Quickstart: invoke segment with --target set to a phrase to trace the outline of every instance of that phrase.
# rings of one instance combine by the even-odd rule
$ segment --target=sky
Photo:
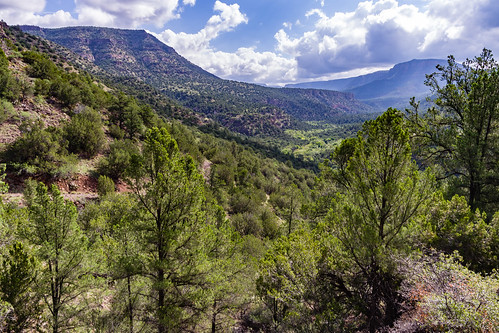
[[[435,58],[444,59],[451,54],[459,60],[478,56],[484,47],[499,53],[499,0],[373,0],[369,1],[345,0],[16,0],[0,0],[0,18],[11,25],[28,24],[51,28],[80,25],[86,25],[133,29],[145,29],[189,60],[216,75],[226,79],[280,86],[289,83],[331,79],[361,75],[377,70],[390,68],[395,64],[415,59]]]

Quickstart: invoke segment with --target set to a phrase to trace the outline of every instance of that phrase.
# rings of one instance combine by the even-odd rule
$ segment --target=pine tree
[[[25,197],[28,205],[30,230],[28,236],[29,240],[37,247],[37,258],[41,264],[40,276],[37,280],[37,285],[50,314],[50,325],[54,333],[60,332],[73,326],[73,319],[81,308],[82,298],[85,291],[85,272],[83,267],[88,240],[81,231],[76,221],[77,215],[76,208],[73,203],[65,200],[56,186],[52,185],[49,190],[43,183],[38,183],[34,189],[28,187]]]
[[[142,214],[139,229],[144,234],[145,244],[144,252],[146,255],[143,274],[149,279],[152,292],[152,297],[155,301],[154,317],[159,332],[178,331],[193,323],[193,319],[199,314],[200,308],[198,303],[202,298],[203,266],[206,256],[203,248],[204,238],[209,238],[210,232],[206,224],[204,212],[202,208],[205,201],[204,195],[203,180],[191,157],[181,155],[175,141],[165,129],[152,128],[146,135],[142,154],[133,156],[131,168],[128,173],[128,180],[139,203],[139,208]]]
[[[356,139],[345,141],[335,152],[336,169],[325,170],[323,181],[333,183],[338,191],[326,218],[328,227],[334,238],[327,261],[331,271],[326,274],[336,293],[350,302],[351,309],[356,309],[364,316],[367,330],[373,332],[386,325],[391,325],[401,312],[397,291],[399,280],[395,271],[395,263],[394,258],[408,247],[408,234],[418,219],[426,210],[431,196],[432,178],[428,173],[420,174],[411,158],[411,147],[409,143],[409,134],[404,125],[402,114],[394,109],[389,109],[375,120],[366,122]]]
[[[416,152],[419,161],[423,166],[436,165],[440,169],[439,177],[449,180],[451,195],[456,194],[465,196],[473,211],[477,208],[486,210],[490,217],[498,206],[499,200],[497,161],[499,154],[498,138],[499,114],[499,68],[490,50],[484,49],[481,55],[472,60],[465,61],[461,66],[453,56],[449,56],[447,66],[437,66],[437,72],[427,76],[426,83],[436,97],[434,100],[435,106],[420,114],[417,104],[413,102],[413,108],[408,110],[407,116],[416,145]]]

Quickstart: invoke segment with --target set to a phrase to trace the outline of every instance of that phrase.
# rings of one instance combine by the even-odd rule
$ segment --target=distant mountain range
[[[221,79],[209,73],[182,57],[174,50],[143,30],[129,30],[93,27],[74,27],[49,29],[32,26],[21,26],[22,31],[39,36],[63,46],[84,58],[89,62],[82,67],[90,71],[94,70],[88,63],[95,65],[109,75],[125,84],[145,84],[145,91],[149,86],[181,104],[235,131],[250,135],[261,133],[269,135],[287,128],[298,128],[303,121],[335,121],[339,119],[374,112],[374,108],[355,99],[352,93],[327,90],[279,88],[271,88],[258,85]]]
[[[293,84],[288,85],[285,87],[294,88],[304,88],[325,89],[352,93],[356,98],[372,106],[377,109],[385,109],[390,106],[397,107],[402,107],[408,104],[411,97],[415,97],[418,99],[423,99],[430,94],[429,88],[424,84],[425,80],[425,75],[435,72],[437,64],[445,64],[447,60],[435,59],[425,59],[423,60],[413,60],[395,65],[394,67],[386,71],[379,71],[365,75],[349,78],[325,81],[321,81]]]

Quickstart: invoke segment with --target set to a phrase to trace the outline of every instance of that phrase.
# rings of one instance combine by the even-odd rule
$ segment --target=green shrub
[[[96,155],[102,148],[105,142],[105,137],[100,114],[96,111],[87,107],[84,111],[72,117],[71,121],[64,127],[64,136],[68,142],[68,148],[70,152],[81,154],[91,157]]]
[[[55,97],[66,107],[70,108],[74,106],[81,101],[79,90],[68,82],[59,78],[58,80],[52,81],[50,88],[50,94]]]
[[[12,104],[9,102],[5,100],[0,100],[0,123],[2,123],[14,115],[15,111],[15,110]]]
[[[274,239],[279,236],[279,225],[277,221],[277,216],[267,207],[265,207],[262,211],[260,215],[261,222],[263,231],[263,237],[269,238],[270,239]]]
[[[37,95],[47,96],[49,94],[50,90],[51,83],[50,80],[44,79],[40,79],[38,78],[35,80],[34,93]]]
[[[111,193],[115,192],[115,185],[114,181],[110,178],[104,175],[100,175],[98,179],[97,190],[100,197],[103,197],[108,194]]]
[[[22,134],[18,139],[9,145],[4,156],[7,161],[12,163],[19,168],[30,171],[30,173],[36,172],[40,169],[48,172],[58,166],[61,161],[61,154],[64,150],[64,143],[61,139],[57,130],[49,128],[45,129],[41,121],[31,123],[27,122],[23,123],[20,127]]]
[[[123,141],[116,141],[110,145],[110,151],[107,157],[101,159],[100,163],[98,167],[100,173],[109,177],[116,180],[122,177],[126,170],[130,165],[132,155],[138,154],[138,149],[135,145],[131,140],[125,140]]]
[[[252,235],[256,237],[261,237],[263,233],[263,227],[261,222],[259,218],[254,214],[249,212],[242,213],[236,214],[231,217],[231,221],[235,229],[242,235]]]
[[[115,124],[111,124],[109,127],[109,134],[112,138],[116,139],[121,140],[123,139],[125,135],[125,131]]]
[[[40,53],[33,51],[23,52],[23,60],[30,65],[27,69],[28,75],[35,78],[46,79],[54,79],[58,73],[58,69],[56,65],[46,56]]]

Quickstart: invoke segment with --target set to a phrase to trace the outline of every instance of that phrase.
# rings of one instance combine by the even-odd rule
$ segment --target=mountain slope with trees
[[[215,120],[233,130],[247,134],[253,134],[295,127],[297,121],[323,120],[333,121],[346,115],[359,114],[373,111],[370,107],[354,99],[352,94],[321,90],[301,89],[297,90],[273,88],[269,88],[258,85],[220,79],[196,66],[177,54],[174,50],[144,31],[89,27],[74,27],[50,29],[28,26],[21,26],[25,32],[35,34],[64,46],[97,65],[113,77],[118,77],[122,80],[140,80],[152,86],[170,98],[195,111]]]
[[[406,108],[411,97],[415,97],[419,100],[423,100],[430,93],[430,89],[425,85],[425,75],[434,72],[436,66],[444,64],[446,60],[432,59],[415,59],[410,61],[398,64],[389,70],[376,72],[356,77],[342,79],[292,84],[285,86],[292,88],[303,88],[326,89],[352,93],[355,98],[372,106],[376,109],[384,111],[389,107],[395,107]]]
[[[499,220],[496,177],[498,118],[499,67],[488,50],[458,67],[453,57],[429,77],[428,83],[435,94],[435,107],[421,114],[418,103],[405,112],[391,108],[378,117],[365,122],[358,134],[340,142],[321,166],[320,175],[265,156],[261,151],[237,143],[238,135],[222,139],[156,113],[152,105],[144,104],[112,85],[107,86],[50,49],[49,43],[1,24],[0,79],[8,89],[0,89],[0,128],[18,128],[11,140],[0,146],[0,331],[111,332],[495,332],[499,326],[499,265]],[[67,199],[74,189],[61,187],[61,179],[76,177],[80,172],[95,180],[98,195],[78,203]],[[21,180],[23,191],[20,201],[9,201],[17,185]],[[68,166],[87,161],[85,170]]]

